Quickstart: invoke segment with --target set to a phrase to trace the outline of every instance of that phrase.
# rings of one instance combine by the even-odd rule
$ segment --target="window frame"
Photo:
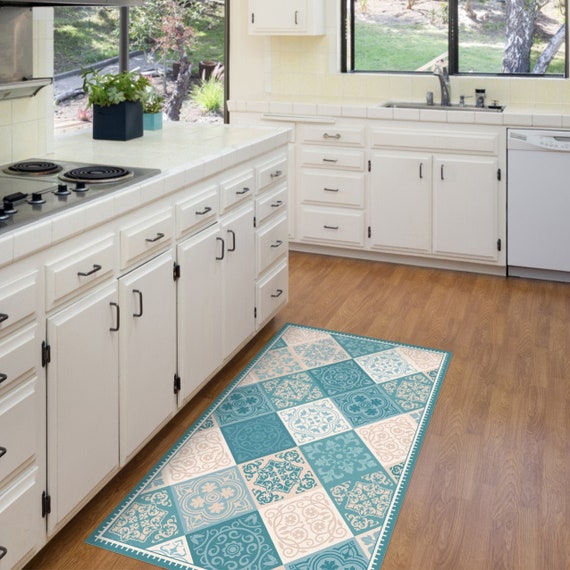
[[[570,19],[568,15],[568,8],[569,0],[564,0],[564,8],[566,20],[566,35],[564,45],[565,59],[564,74],[556,74],[510,73],[459,72],[459,23],[458,18],[459,0],[447,0],[448,6],[448,74],[456,76],[475,76],[537,78],[554,79],[566,79],[570,77],[569,72],[570,66],[569,62],[570,50]],[[355,40],[354,3],[358,0],[341,0],[340,36],[341,40],[341,73],[386,74],[401,74],[424,75],[428,72],[410,70],[406,71],[387,71],[379,70],[373,71],[369,70],[363,71],[355,70],[355,57],[354,52]]]

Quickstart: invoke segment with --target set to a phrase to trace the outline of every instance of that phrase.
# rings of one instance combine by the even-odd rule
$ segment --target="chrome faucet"
[[[441,91],[441,106],[451,106],[451,89],[448,71],[446,67],[441,67],[436,64],[433,70],[433,74],[438,77],[440,85]]]

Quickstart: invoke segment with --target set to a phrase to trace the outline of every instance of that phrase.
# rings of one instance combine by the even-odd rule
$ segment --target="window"
[[[343,71],[374,72],[429,72],[437,62],[444,61],[451,74],[490,74],[568,76],[566,29],[567,0],[341,0],[342,12],[342,59]]]

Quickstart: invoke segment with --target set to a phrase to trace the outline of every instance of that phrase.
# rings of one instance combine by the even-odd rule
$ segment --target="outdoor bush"
[[[192,89],[191,94],[191,98],[199,105],[209,112],[221,112],[224,98],[224,86],[222,81],[214,75],[207,80],[203,80]]]

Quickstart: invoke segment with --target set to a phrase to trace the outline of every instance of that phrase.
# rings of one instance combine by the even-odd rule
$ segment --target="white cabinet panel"
[[[38,271],[33,272],[3,283],[0,287],[0,335],[14,328],[15,326],[32,317],[37,312],[39,291],[38,284]]]
[[[249,0],[249,33],[267,35],[321,35],[325,33],[324,22],[324,16],[325,0]]]
[[[282,306],[287,303],[289,291],[288,276],[288,269],[287,260],[285,259],[279,263],[261,279],[258,281],[256,295],[257,319],[257,328],[263,326],[272,315]]]
[[[300,233],[302,238],[309,241],[329,242],[332,244],[341,244],[362,246],[364,243],[364,212],[355,210],[354,211],[326,208],[321,208],[306,206],[302,206],[300,213]]]
[[[267,224],[256,233],[257,247],[257,273],[260,274],[279,258],[287,253],[288,247],[288,229],[286,216],[282,216]]]

